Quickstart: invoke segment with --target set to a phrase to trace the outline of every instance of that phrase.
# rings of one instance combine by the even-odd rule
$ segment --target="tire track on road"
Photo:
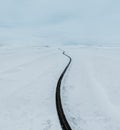
[[[60,92],[61,87],[61,83],[64,76],[72,61],[72,58],[65,53],[65,51],[63,51],[63,55],[67,57],[69,60],[68,64],[67,65],[60,76],[58,82],[57,81],[56,94],[56,107],[59,119],[61,126],[63,130],[72,130],[67,120],[62,106],[61,95],[61,90]]]

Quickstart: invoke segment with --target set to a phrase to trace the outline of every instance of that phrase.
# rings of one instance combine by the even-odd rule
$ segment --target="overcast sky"
[[[97,42],[116,43],[120,43],[120,1],[118,0],[3,0],[5,1],[0,0],[0,27],[2,28],[6,28],[10,27],[15,28],[31,28],[35,31],[37,28],[37,32],[41,32],[38,36],[43,32],[43,34],[47,34],[50,37],[59,37],[63,38],[68,40],[65,41],[72,42]]]

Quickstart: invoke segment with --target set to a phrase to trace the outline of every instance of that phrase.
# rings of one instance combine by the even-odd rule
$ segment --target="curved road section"
[[[63,50],[63,55],[65,55],[68,59],[69,57],[69,61],[67,65],[60,76],[60,77],[57,83],[56,94],[56,106],[59,119],[61,126],[63,130],[72,130],[68,122],[64,113],[63,107],[62,106],[61,97],[60,92],[61,94],[60,88],[61,90],[61,83],[64,76],[68,68],[71,63],[72,60],[71,57],[66,54],[65,53]]]

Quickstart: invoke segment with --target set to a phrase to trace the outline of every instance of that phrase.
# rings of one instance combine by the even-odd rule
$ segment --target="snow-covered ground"
[[[73,61],[65,79],[63,86],[62,96],[65,112],[73,130],[119,130],[120,128],[120,48],[110,47],[81,47],[77,47],[65,49],[67,50],[69,55],[73,58]]]
[[[59,76],[67,62],[67,60],[57,48],[53,48],[45,46],[24,46],[12,45],[14,46],[8,45],[10,46],[1,46],[0,49],[0,130],[59,130],[61,129],[59,123],[59,121],[57,115],[55,101],[55,93],[57,81],[59,77]]]
[[[57,115],[55,103],[55,93],[57,81],[68,60],[57,47],[37,45],[5,45],[1,44],[0,47],[0,130],[61,130],[61,129]],[[66,115],[69,122],[73,130],[120,130],[120,78],[120,47],[92,47],[78,46],[72,45],[70,46],[60,46],[58,47],[66,51],[66,53],[72,57],[72,63],[70,67],[65,76],[64,80],[62,84],[62,100]]]

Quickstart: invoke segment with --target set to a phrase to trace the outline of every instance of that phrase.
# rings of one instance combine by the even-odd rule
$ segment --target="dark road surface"
[[[61,126],[63,130],[72,130],[67,120],[62,106],[61,95],[60,96],[61,92],[60,90],[61,88],[61,83],[65,73],[66,73],[66,72],[68,68],[71,63],[72,60],[71,57],[66,54],[65,53],[63,50],[63,55],[67,57],[69,60],[68,64],[67,65],[60,76],[60,77],[57,83],[56,94],[56,106],[59,119]]]

